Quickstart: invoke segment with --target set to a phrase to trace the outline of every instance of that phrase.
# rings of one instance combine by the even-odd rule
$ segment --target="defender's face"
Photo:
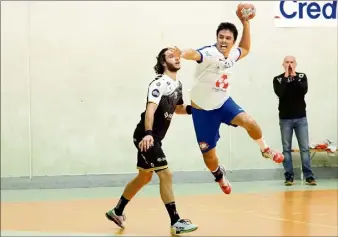
[[[227,56],[228,52],[229,53],[235,42],[234,41],[234,36],[232,32],[228,30],[222,30],[218,33],[217,38],[217,45],[216,45],[218,50],[226,56]]]
[[[165,53],[165,63],[168,70],[174,72],[178,71],[181,67],[180,63],[180,59],[179,57],[175,57],[173,52],[171,50],[167,50]]]

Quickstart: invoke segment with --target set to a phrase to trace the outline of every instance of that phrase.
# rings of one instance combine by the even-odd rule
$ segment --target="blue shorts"
[[[192,108],[192,117],[196,135],[197,141],[199,144],[201,152],[204,153],[214,148],[220,137],[219,130],[221,123],[227,124],[227,125],[236,127],[238,126],[230,123],[239,113],[245,112],[242,108],[234,102],[234,100],[230,97],[220,108],[213,110],[209,111]]]

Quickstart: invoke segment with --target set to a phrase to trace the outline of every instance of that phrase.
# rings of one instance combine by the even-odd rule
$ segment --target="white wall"
[[[28,16],[27,3],[23,2],[1,2],[1,172],[1,176],[16,176],[29,175],[30,168],[29,159],[29,91],[29,56],[28,33]]]
[[[1,177],[30,175],[30,153],[33,175],[97,174],[135,172],[136,152],[132,142],[132,133],[144,108],[148,83],[153,79],[153,68],[155,57],[161,48],[171,45],[177,45],[183,48],[204,46],[214,42],[216,28],[221,21],[231,21],[237,24],[240,32],[242,28],[235,14],[237,2],[60,2],[1,2],[1,70]],[[252,53],[236,67],[236,78],[232,90],[233,96],[262,126],[267,141],[274,147],[281,149],[278,121],[277,99],[272,89],[272,78],[282,72],[282,59],[287,54],[296,55],[298,62],[298,70],[307,73],[309,81],[309,91],[307,98],[311,139],[316,141],[328,138],[337,141],[337,28],[275,28],[273,21],[275,2],[255,2],[258,13],[252,24]],[[192,122],[189,116],[176,116],[164,142],[164,149],[173,170],[204,170],[204,165],[195,138]],[[218,152],[223,164],[234,169],[272,168],[279,166],[261,158],[257,145],[250,140],[245,131],[239,128],[233,129],[222,126]],[[184,62],[180,74],[184,86],[185,100],[189,101],[188,91],[194,67],[193,62]],[[232,131],[232,147],[228,142]]]

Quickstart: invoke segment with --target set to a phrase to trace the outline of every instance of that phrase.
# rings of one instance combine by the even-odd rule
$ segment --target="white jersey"
[[[173,101],[177,102],[176,100],[177,98],[181,100],[182,100],[182,84],[178,79],[176,80],[171,79],[170,77],[164,74],[162,75],[157,75],[157,77],[149,84],[148,91],[147,102],[152,102],[158,105],[159,105],[163,97],[164,99],[164,103],[169,103],[173,98]],[[167,97],[171,99],[167,99],[167,98]]]
[[[197,50],[201,55],[201,60],[197,62],[198,64],[195,72],[193,85],[191,89],[191,100],[200,107],[205,110],[212,110],[220,108],[224,103],[230,96],[229,92],[231,77],[230,67],[231,69],[239,58],[241,53],[240,48],[236,48],[231,50],[228,57],[226,59],[223,54],[219,52],[215,45],[210,45]]]

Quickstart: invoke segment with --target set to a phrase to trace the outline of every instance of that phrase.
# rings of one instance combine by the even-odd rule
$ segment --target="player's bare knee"
[[[246,113],[240,113],[240,114],[236,116],[234,120],[234,124],[235,124],[246,129],[246,130],[250,130],[254,129],[257,125],[256,121],[248,114]]]
[[[156,172],[159,177],[160,181],[163,180],[169,181],[172,180],[172,172],[167,168]]]
[[[151,172],[151,175],[146,176],[144,179],[144,183],[146,184],[150,182],[151,181],[153,172]]]
[[[217,158],[216,154],[215,149],[212,149],[208,151],[203,153],[203,156],[204,160],[208,160],[209,161],[214,159],[218,159]]]
[[[153,172],[150,172],[140,171],[137,177],[138,182],[139,180],[140,185],[144,185],[150,182],[152,178]]]
[[[249,117],[245,120],[245,126],[247,129],[248,130],[253,130],[257,127],[257,123],[256,122],[253,118]]]

